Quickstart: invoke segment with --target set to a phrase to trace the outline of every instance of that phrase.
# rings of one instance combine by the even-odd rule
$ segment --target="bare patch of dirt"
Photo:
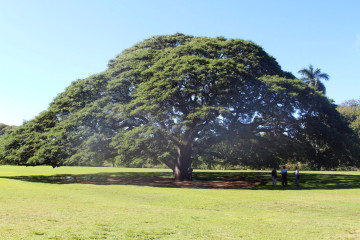
[[[62,183],[83,183],[88,184],[111,185],[134,185],[143,186],[162,187],[185,188],[198,188],[209,189],[213,188],[228,189],[251,188],[261,185],[261,181],[256,181],[245,179],[235,179],[219,177],[195,178],[191,181],[176,181],[172,178],[168,177],[135,177],[131,178],[117,177],[102,178],[88,177],[71,177],[69,178],[62,179]]]

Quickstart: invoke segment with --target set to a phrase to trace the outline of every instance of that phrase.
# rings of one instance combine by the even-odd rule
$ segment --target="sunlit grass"
[[[48,167],[24,167],[0,166],[0,239],[360,239],[360,172],[302,172],[300,188],[296,188],[291,180],[288,190],[271,187],[270,173],[255,171],[194,171],[198,177],[218,175],[232,177],[236,176],[258,178],[263,182],[260,187],[249,189],[192,189],[138,186],[130,185],[109,185],[78,183],[50,183],[42,180],[52,176],[90,176],[103,177],[140,176],[171,176],[170,170],[69,167],[54,168]]]

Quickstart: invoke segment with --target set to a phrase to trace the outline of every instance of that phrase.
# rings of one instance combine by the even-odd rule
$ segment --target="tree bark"
[[[191,157],[192,153],[192,148],[191,144],[185,144],[187,145],[178,146],[178,155],[174,168],[174,179],[177,181],[182,181],[190,178],[189,174],[188,173],[188,169],[191,165],[192,161]]]

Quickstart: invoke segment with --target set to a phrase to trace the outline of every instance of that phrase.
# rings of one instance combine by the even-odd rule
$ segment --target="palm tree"
[[[311,87],[315,88],[318,91],[320,91],[324,93],[325,95],[326,91],[326,88],[324,84],[320,81],[320,79],[329,80],[329,75],[325,73],[322,73],[320,69],[316,68],[315,71],[312,65],[309,65],[309,68],[305,68],[298,71],[303,77],[301,79]]]

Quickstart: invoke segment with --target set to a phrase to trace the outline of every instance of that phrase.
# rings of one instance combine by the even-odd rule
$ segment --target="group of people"
[[[288,185],[288,179],[287,177],[288,173],[285,166],[284,166],[282,170],[281,169],[281,173],[282,185],[283,187]],[[276,168],[273,168],[271,175],[272,173],[273,186],[276,186],[277,182],[277,173]],[[300,176],[299,171],[297,166],[295,169],[295,180],[296,186],[299,186],[299,178]]]

